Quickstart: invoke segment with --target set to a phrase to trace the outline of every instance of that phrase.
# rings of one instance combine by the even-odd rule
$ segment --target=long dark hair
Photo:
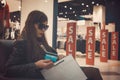
[[[29,59],[33,58],[31,59],[38,59],[35,57],[43,58],[42,54],[43,52],[42,48],[41,50],[40,47],[39,43],[41,43],[45,46],[47,47],[48,45],[47,40],[46,42],[45,34],[43,35],[39,41],[38,41],[35,28],[34,25],[34,24],[38,23],[42,23],[46,21],[48,21],[47,16],[42,12],[37,10],[33,10],[35,11],[30,12],[25,23],[25,24],[22,34],[23,39],[25,39],[27,43],[27,55],[28,53],[29,57],[32,57]],[[35,55],[38,54],[37,56],[34,56],[35,53]]]

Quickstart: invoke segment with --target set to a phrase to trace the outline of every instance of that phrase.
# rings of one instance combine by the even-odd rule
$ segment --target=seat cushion
[[[0,44],[0,75],[3,74],[4,70],[5,58],[6,58],[4,53],[5,53],[4,49]]]
[[[10,54],[12,53],[14,40],[0,40],[0,75],[3,75],[5,72],[5,67],[6,61],[7,61]]]

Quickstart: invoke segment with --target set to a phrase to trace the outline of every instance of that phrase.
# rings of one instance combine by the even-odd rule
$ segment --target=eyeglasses
[[[38,28],[42,30],[47,30],[49,26],[44,24],[38,23]]]

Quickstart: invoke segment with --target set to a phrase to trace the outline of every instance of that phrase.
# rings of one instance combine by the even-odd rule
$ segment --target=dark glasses
[[[44,24],[38,23],[38,28],[42,30],[47,30],[49,26]]]

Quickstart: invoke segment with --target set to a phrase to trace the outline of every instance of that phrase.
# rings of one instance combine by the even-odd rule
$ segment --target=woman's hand
[[[53,66],[53,62],[50,60],[40,60],[36,62],[35,61],[35,65],[39,68],[49,68]]]
[[[65,57],[66,56],[61,54],[57,56],[59,57],[58,58],[59,60]]]

